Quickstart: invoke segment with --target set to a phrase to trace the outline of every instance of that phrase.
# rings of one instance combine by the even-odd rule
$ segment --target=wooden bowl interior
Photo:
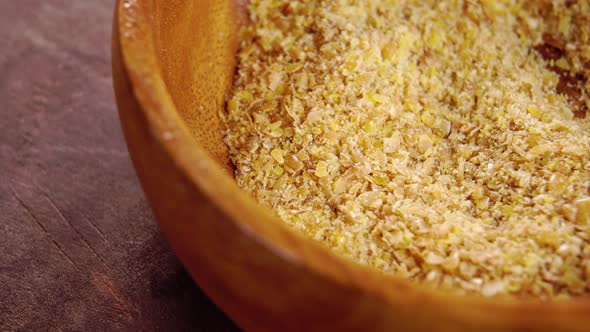
[[[223,141],[223,124],[218,114],[225,111],[225,95],[231,87],[235,64],[235,56],[238,42],[237,33],[240,26],[245,23],[246,11],[245,6],[229,1],[155,1],[155,34],[154,42],[164,81],[178,113],[199,145],[203,147],[218,164],[229,170],[230,166],[227,147]]]

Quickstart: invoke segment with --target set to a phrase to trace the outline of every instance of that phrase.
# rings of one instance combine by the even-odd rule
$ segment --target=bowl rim
[[[269,209],[263,207],[239,188],[232,177],[215,162],[203,148],[195,142],[188,128],[178,113],[167,88],[158,65],[151,11],[156,0],[117,0],[113,42],[118,44],[125,73],[132,87],[133,96],[140,106],[140,111],[147,121],[151,135],[161,145],[183,175],[190,180],[192,185],[209,198],[241,230],[270,251],[293,264],[298,264],[308,271],[330,281],[361,291],[387,303],[409,305],[413,303],[435,307],[456,320],[469,320],[476,323],[496,323],[500,319],[508,326],[524,326],[561,323],[571,320],[578,323],[586,316],[590,316],[590,299],[581,297],[571,299],[567,301],[545,300],[533,298],[486,298],[479,295],[455,295],[417,285],[399,277],[384,274],[334,254],[322,246],[290,229]],[[288,241],[275,242],[286,237]]]

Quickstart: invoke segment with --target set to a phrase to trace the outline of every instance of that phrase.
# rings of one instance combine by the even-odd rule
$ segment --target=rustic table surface
[[[0,331],[102,331],[119,330],[150,331],[155,330],[234,331],[235,327],[196,286],[168,248],[153,218],[132,168],[118,121],[112,89],[110,66],[110,40],[113,0],[2,0],[0,6]]]

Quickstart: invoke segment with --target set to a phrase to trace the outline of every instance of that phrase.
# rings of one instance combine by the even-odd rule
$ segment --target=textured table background
[[[134,174],[119,126],[111,83],[110,60],[110,37],[113,0],[0,0],[0,331],[20,330],[26,331],[67,330],[99,331],[120,330],[159,330],[234,331],[235,327],[194,284],[166,245],[157,227]]]

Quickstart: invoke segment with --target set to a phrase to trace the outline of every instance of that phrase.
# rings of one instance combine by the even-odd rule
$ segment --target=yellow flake
[[[271,155],[274,160],[280,164],[283,164],[284,162],[284,154],[283,150],[279,149],[275,149],[271,151]]]
[[[328,164],[324,161],[321,161],[317,163],[315,170],[315,175],[321,178],[321,177],[325,177],[328,176],[327,165]]]

